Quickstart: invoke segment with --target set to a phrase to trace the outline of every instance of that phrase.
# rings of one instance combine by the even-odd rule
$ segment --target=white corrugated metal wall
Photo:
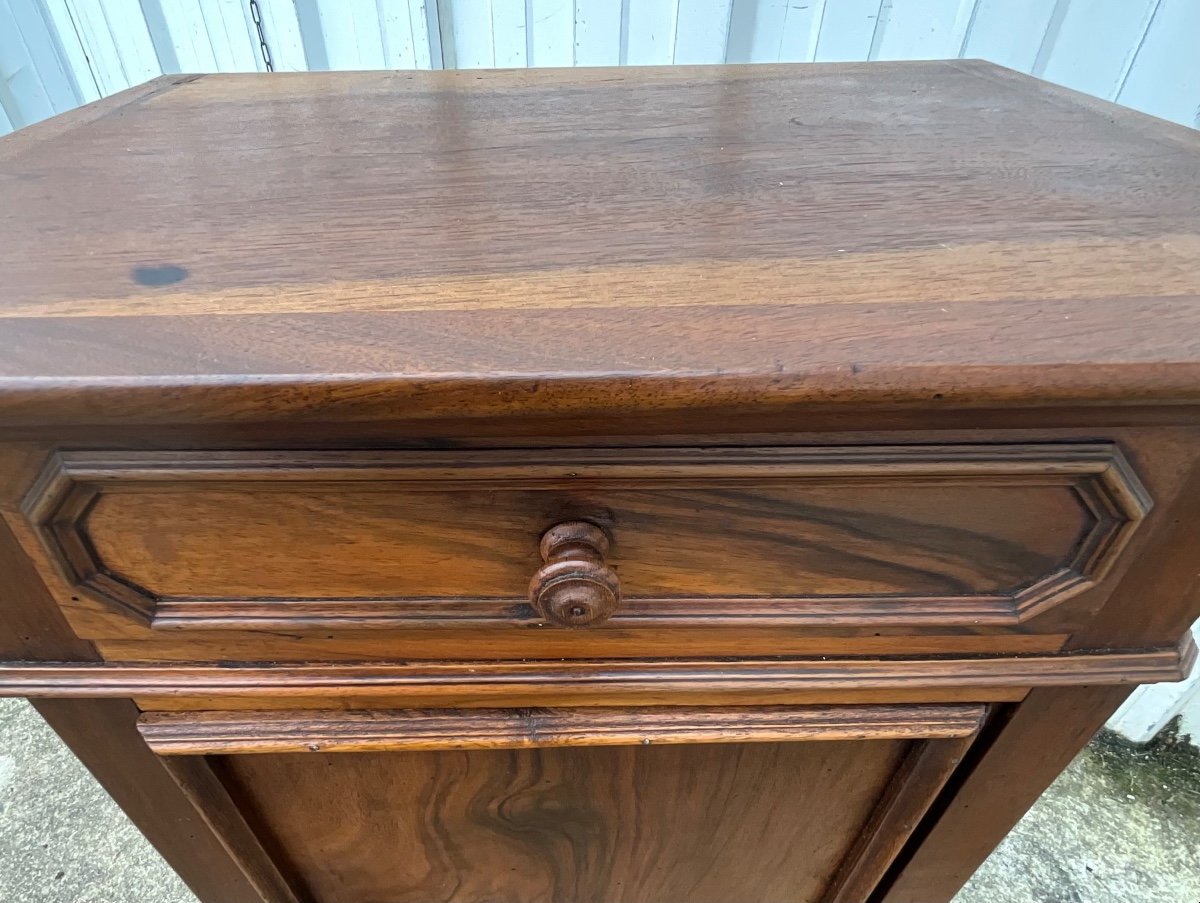
[[[254,20],[256,6],[275,69],[449,68],[981,57],[1191,126],[1200,126],[1200,0],[252,0],[0,0],[0,134],[167,72],[252,71],[266,68]]]

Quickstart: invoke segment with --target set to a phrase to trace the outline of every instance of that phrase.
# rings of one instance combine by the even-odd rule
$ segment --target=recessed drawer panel
[[[613,626],[927,625],[1014,626],[1101,579],[1150,503],[1116,446],[1096,444],[901,446],[799,448],[422,452],[320,452],[58,453],[26,499],[26,511],[47,553],[75,592],[101,601],[111,613],[159,628],[404,627],[476,625]]]

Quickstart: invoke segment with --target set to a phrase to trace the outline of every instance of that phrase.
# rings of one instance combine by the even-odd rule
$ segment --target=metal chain
[[[263,22],[258,0],[248,0],[252,20],[256,28],[262,58],[267,72],[274,72],[274,65],[264,32]]]

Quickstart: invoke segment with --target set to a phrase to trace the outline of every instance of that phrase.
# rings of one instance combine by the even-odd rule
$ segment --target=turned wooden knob
[[[616,572],[604,562],[609,550],[609,540],[600,528],[590,523],[575,520],[551,527],[541,538],[540,551],[545,564],[534,574],[529,590],[532,606],[541,618],[561,626],[574,627],[587,626],[605,621],[616,608],[620,597],[619,581]]]

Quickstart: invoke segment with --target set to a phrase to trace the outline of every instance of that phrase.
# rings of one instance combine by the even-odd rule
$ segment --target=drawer
[[[531,645],[518,653],[536,656],[539,635],[679,627],[693,637],[746,628],[795,631],[1027,629],[1031,619],[1101,582],[1150,506],[1149,499],[1117,446],[1105,443],[759,448],[439,451],[61,452],[54,454],[25,500],[24,511],[48,561],[69,589],[63,605],[89,608],[88,625],[138,624],[152,632],[283,631],[300,638],[347,630],[523,630]]]

